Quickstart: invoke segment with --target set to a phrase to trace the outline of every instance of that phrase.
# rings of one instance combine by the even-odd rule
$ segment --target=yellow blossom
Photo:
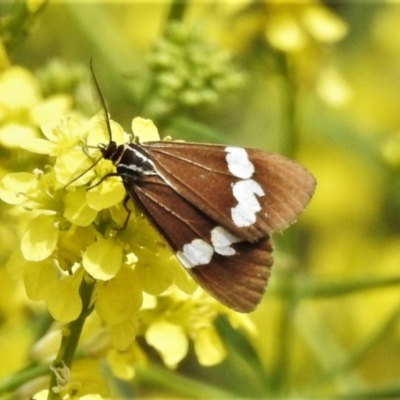
[[[195,333],[194,338],[194,348],[200,364],[206,366],[211,366],[220,363],[224,359],[226,355],[226,351],[218,334],[214,326],[210,324],[210,326],[200,329]]]
[[[28,228],[22,238],[21,244],[21,248],[24,258],[29,261],[40,261],[49,257],[53,252],[56,246],[58,238],[58,230],[54,227],[55,220],[53,216],[44,215],[40,215],[33,220],[32,220]]]
[[[56,121],[67,112],[71,104],[71,99],[65,95],[59,95],[43,100],[42,100],[38,84],[31,73],[27,70],[20,67],[14,66],[4,70],[0,75],[0,143],[9,147],[18,147],[25,142],[38,137],[38,126],[49,121]]]
[[[132,313],[123,321],[117,324],[110,325],[110,337],[111,343],[115,349],[121,351],[125,351],[136,339],[139,329],[139,321],[136,313]]]
[[[265,26],[265,35],[270,44],[277,49],[288,53],[301,51],[313,41],[325,43],[333,43],[342,39],[347,33],[347,25],[335,14],[326,7],[321,6],[316,2],[312,2],[308,4],[293,4],[289,3],[281,4],[277,7],[276,4],[266,5],[273,17],[269,18]]]
[[[109,208],[121,202],[124,198],[126,194],[125,190],[120,180],[114,177],[110,177],[109,179],[105,180],[99,185],[87,192],[86,200],[89,206],[95,210],[99,211],[106,208]]]
[[[248,315],[241,315],[241,319],[235,319],[235,312],[226,308],[199,289],[190,296],[172,288],[157,299],[157,304],[142,310],[140,316],[144,326],[148,326],[145,332],[145,340],[158,351],[165,364],[172,368],[176,367],[181,360],[186,356],[190,339],[194,344],[194,349],[200,363],[206,367],[220,363],[226,356],[226,350],[214,326],[215,318],[224,313],[229,319],[233,316],[234,326],[247,332],[250,324]]]
[[[64,276],[57,280],[52,286],[46,299],[47,308],[54,319],[61,322],[69,322],[78,318],[82,308],[82,303],[79,294],[79,288],[83,275],[83,270],[79,269],[75,274],[68,276]]]
[[[80,121],[70,116],[63,119],[55,125],[54,122],[49,122],[41,125],[42,132],[46,139],[38,138],[32,138],[21,143],[21,147],[32,152],[43,154],[47,154],[51,156],[57,156],[66,149],[72,148],[80,143],[83,138],[87,133],[88,127],[88,123],[85,121]]]
[[[24,275],[24,284],[28,297],[32,300],[40,301],[41,300],[46,300],[55,284],[57,279],[55,270],[50,260],[46,260],[38,262],[32,263],[32,262],[25,265],[23,273]]]
[[[97,241],[88,246],[82,258],[82,264],[87,272],[93,277],[100,280],[105,281],[115,277],[121,266],[123,253],[121,247],[116,240],[110,239],[104,239],[98,236]]]
[[[161,320],[153,322],[148,330],[147,330],[145,335],[147,343],[151,345],[158,350],[163,359],[164,363],[171,368],[175,368],[177,365],[184,357],[187,353],[189,344],[187,336],[184,330],[180,325],[174,324],[165,320]]]
[[[135,366],[138,365],[143,367],[147,364],[147,360],[146,356],[141,348],[137,344],[133,344],[128,350],[122,352],[115,349],[110,349],[107,354],[107,361],[115,376],[121,379],[128,380],[134,378],[135,374]]]
[[[36,197],[39,190],[39,182],[36,175],[30,173],[23,172],[19,173],[12,173],[7,175],[1,180],[0,185],[0,195],[2,200],[6,203],[15,205],[24,203],[25,202]]]
[[[97,292],[98,300],[95,307],[97,312],[103,320],[110,325],[118,324],[127,319],[131,315],[137,312],[140,308],[142,301],[141,289],[138,283],[136,272],[131,269],[131,268],[124,266],[114,278],[106,282],[99,282],[97,286]]]
[[[87,226],[91,224],[95,219],[97,215],[97,210],[89,206],[86,202],[87,191],[83,188],[78,188],[76,191],[70,192],[66,195],[64,199],[65,209],[63,216],[69,221],[74,224],[80,226]]]
[[[191,340],[201,365],[213,365],[223,360],[226,352],[213,325],[218,315],[230,313],[202,291],[194,293],[197,286],[180,265],[165,243],[130,201],[128,206],[131,211],[129,222],[123,230],[128,214],[122,204],[126,191],[119,177],[107,175],[115,173],[115,168],[109,160],[100,159],[101,153],[97,145],[108,142],[106,123],[101,113],[87,121],[71,117],[51,126],[43,126],[43,138],[32,138],[24,143],[25,150],[51,155],[53,163],[43,171],[28,172],[6,175],[0,183],[0,198],[33,215],[22,237],[21,245],[9,261],[8,268],[16,276],[22,276],[28,296],[33,300],[44,301],[49,312],[56,321],[66,323],[76,320],[82,311],[83,304],[80,292],[83,282],[94,281],[94,291],[90,303],[104,327],[100,329],[103,346],[111,345],[117,351],[132,355],[124,360],[135,358],[139,351],[135,340],[138,335],[143,335],[148,343],[158,351],[168,367],[175,368],[186,355]],[[159,140],[158,133],[152,121],[137,118],[131,123],[134,134],[144,140]],[[109,361],[119,376],[128,377],[134,375],[134,368],[124,363],[117,352]],[[117,123],[111,120],[112,137],[119,145],[130,138]],[[141,310],[145,293],[158,296],[150,307],[148,300]],[[62,392],[69,393],[70,384],[58,387]]]

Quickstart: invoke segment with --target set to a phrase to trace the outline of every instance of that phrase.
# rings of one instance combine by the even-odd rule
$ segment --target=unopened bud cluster
[[[153,50],[148,59],[148,66],[153,73],[152,86],[152,97],[165,102],[171,110],[179,106],[190,107],[216,103],[222,93],[240,87],[244,79],[244,75],[235,69],[229,52],[222,50],[215,45],[206,40],[201,29],[177,23],[173,23],[167,28],[165,36],[155,43]]]

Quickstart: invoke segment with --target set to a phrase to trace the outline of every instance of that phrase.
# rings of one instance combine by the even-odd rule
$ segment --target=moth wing
[[[175,190],[190,203],[201,210],[220,225],[244,240],[255,240],[285,228],[295,221],[311,199],[316,184],[313,176],[305,169],[296,163],[280,155],[259,150],[190,143],[172,142],[147,142],[142,145],[162,178]],[[239,161],[228,161],[229,149],[240,149],[232,151],[235,159],[235,151],[246,158],[251,165]],[[249,168],[253,168],[254,172],[247,178]]]
[[[233,235],[219,227],[215,221],[181,196],[157,176],[147,176],[133,184],[126,176],[124,180],[125,186],[130,195],[177,256],[185,268],[198,283],[202,287],[214,297],[227,306],[239,312],[251,312],[260,301],[264,292],[269,277],[272,264],[272,247],[267,236],[257,241],[249,242],[232,239]],[[231,240],[228,247],[221,242],[221,248],[217,247],[216,240],[211,237],[213,232],[222,232],[222,239],[227,238]],[[191,253],[184,245],[197,244],[199,253]]]

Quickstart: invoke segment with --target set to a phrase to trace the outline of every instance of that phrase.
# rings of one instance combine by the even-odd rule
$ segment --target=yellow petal
[[[111,342],[114,348],[120,351],[124,351],[128,349],[128,347],[132,345],[135,340],[138,330],[139,325],[138,318],[137,314],[133,314],[129,318],[118,324],[110,326],[110,334]]]
[[[156,295],[160,294],[169,288],[174,281],[174,270],[170,268],[163,262],[161,260],[151,256],[147,257],[145,249],[137,253],[139,260],[135,267],[142,286],[144,291],[149,294]],[[153,278],[157,276],[157,279]]]
[[[20,279],[22,278],[25,267],[31,263],[31,262],[25,260],[20,249],[18,248],[11,256],[8,261],[6,265],[7,272],[10,274],[13,279]]]
[[[99,237],[98,241],[90,245],[85,252],[82,259],[82,262],[85,269],[93,278],[101,280],[109,280],[115,276],[121,267],[122,259],[122,247],[114,240],[110,239],[106,240]]]
[[[99,282],[97,288],[97,301],[95,306],[97,312],[103,321],[110,325],[119,324],[137,313],[141,306],[142,302],[142,292],[135,271],[128,267],[123,266],[117,275],[112,279],[106,282]]]
[[[152,120],[146,119],[139,117],[137,117],[132,120],[132,126],[131,124],[132,131],[136,137],[138,137],[141,142],[156,141],[160,140],[160,137],[157,128],[154,124]]]
[[[72,183],[71,186],[83,185],[93,178],[94,172],[89,168],[93,165],[94,161],[90,159],[87,155],[83,153],[81,149],[72,148],[63,151],[57,158],[54,166],[54,170],[57,181],[63,185],[70,184],[72,180],[76,178],[83,173],[84,173],[81,177]]]
[[[333,43],[338,41],[345,37],[348,31],[348,27],[344,21],[326,7],[318,6],[313,6],[311,7],[306,7],[303,16],[303,21],[312,35],[318,40],[324,43]]]
[[[45,215],[41,215],[32,220],[27,230],[24,234],[21,241],[21,249],[25,259],[31,261],[39,261],[43,260],[51,255],[56,247],[58,236],[58,231],[54,226],[54,217]]]
[[[92,189],[87,192],[87,201],[90,206],[97,211],[114,206],[123,200],[126,194],[124,187],[120,179],[110,178],[105,180],[99,185]]]
[[[317,91],[320,96],[329,106],[334,107],[340,107],[344,106],[348,104],[352,96],[352,91],[350,85],[346,81],[339,73],[335,68],[325,67],[323,71],[321,71],[316,88]]]
[[[29,263],[25,268],[23,277],[24,279],[24,284],[26,292],[29,298],[36,301],[45,300],[49,294],[54,284],[57,282],[55,270],[51,263],[47,260],[41,262],[35,263]]]
[[[49,393],[47,389],[45,389],[35,394],[32,398],[34,400],[47,400],[48,398],[48,393]]]
[[[94,227],[90,226],[86,227],[80,227],[75,225],[71,225],[70,229],[66,231],[63,231],[59,233],[58,247],[62,250],[58,253],[59,257],[58,259],[59,261],[65,258],[68,264],[68,269],[72,264],[81,262],[82,255],[86,248],[96,240],[95,231]]]
[[[114,348],[111,348],[107,354],[107,361],[111,368],[112,372],[114,376],[120,379],[127,380],[131,380],[135,375],[135,371],[133,367],[131,362],[129,353],[116,351]]]
[[[87,141],[88,146],[97,146],[101,143],[108,143],[110,140],[109,133],[107,129],[107,125],[102,112],[91,119],[91,127],[88,134]],[[126,142],[126,136],[121,126],[113,120],[109,120],[111,129],[112,140],[118,143],[122,143]]]
[[[26,69],[19,67],[11,67],[0,75],[0,104],[12,111],[20,109],[29,109],[35,105],[40,99],[39,93],[40,91],[37,82],[32,74]]]
[[[171,368],[175,368],[180,361],[186,356],[188,349],[188,339],[182,327],[164,320],[160,320],[152,324],[146,332],[145,336],[147,343],[157,349],[161,356],[165,364]]]
[[[114,375],[121,379],[128,380],[132,379],[135,374],[134,366],[139,365],[144,368],[147,364],[147,356],[143,351],[137,344],[133,344],[128,350],[123,352],[117,351],[112,348],[107,352],[107,361]]]
[[[78,188],[75,192],[71,192],[67,194],[64,198],[65,209],[64,213],[64,217],[70,222],[79,226],[87,226],[91,224],[95,219],[97,215],[97,211],[90,207],[86,202],[86,190],[83,188]]]
[[[303,29],[301,26],[291,13],[287,12],[282,12],[275,15],[273,19],[271,19],[266,27],[265,34],[271,45],[279,50],[287,52],[295,52],[303,49],[307,43],[307,38]]]
[[[194,342],[194,348],[198,359],[200,364],[204,366],[211,366],[220,363],[226,356],[226,351],[222,343],[220,338],[212,325],[207,328],[201,329],[196,332],[196,336]]]
[[[20,147],[31,152],[37,153],[40,154],[51,154],[55,147],[55,144],[47,140],[39,138],[28,138],[23,141],[20,142]]]
[[[33,174],[29,173],[22,172],[20,173],[12,173],[7,175],[1,180],[0,185],[0,198],[5,202],[9,204],[20,204],[26,201],[26,195],[33,189],[37,188],[38,184],[37,176]]]
[[[31,117],[34,123],[39,126],[44,123],[57,122],[60,118],[64,116],[71,107],[72,101],[72,97],[62,94],[51,96],[51,97],[45,100],[43,100],[31,109]]]
[[[171,256],[169,262],[165,263],[169,266],[167,267],[174,270],[175,282],[176,286],[186,294],[193,294],[198,287],[198,285],[177,260],[175,256]]]
[[[46,302],[48,310],[54,319],[60,322],[66,323],[75,320],[79,315],[82,308],[82,304],[79,292],[79,288],[83,275],[83,271],[82,269],[70,276],[63,277],[54,284],[51,291],[48,296]]]
[[[38,133],[36,129],[32,127],[20,124],[12,123],[8,123],[1,127],[0,132],[0,143],[7,147],[20,147],[21,143],[23,143],[28,140],[30,140],[37,137]]]

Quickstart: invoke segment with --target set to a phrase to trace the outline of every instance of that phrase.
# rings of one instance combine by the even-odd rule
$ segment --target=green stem
[[[294,317],[298,303],[296,295],[296,274],[290,268],[285,275],[285,289],[281,296],[282,308],[278,330],[278,337],[280,338],[276,362],[274,366],[272,383],[274,391],[278,393],[287,392],[289,389],[288,384],[290,381],[290,362],[291,352],[290,350],[293,337]],[[299,139],[297,89],[297,83],[293,77],[293,72],[289,57],[285,53],[277,52],[276,55],[279,69],[283,79],[284,85],[282,89],[282,119],[283,123],[281,135],[282,139],[281,152],[286,156],[290,158],[295,159],[297,155],[299,143]],[[300,248],[299,231],[292,227],[289,232],[282,237],[280,243],[281,247],[285,253],[299,255],[301,250]]]
[[[31,381],[39,377],[48,375],[49,369],[49,365],[36,365],[27,368],[18,372],[14,373],[10,376],[2,378],[0,381],[0,398],[4,399],[9,397],[3,397],[6,393],[10,393],[16,390],[26,383]]]
[[[297,154],[298,148],[299,127],[298,126],[298,104],[297,100],[298,94],[297,85],[293,77],[293,72],[289,57],[286,54],[278,53],[278,61],[283,77],[284,86],[282,90],[283,97],[282,102],[282,118],[283,126],[281,135],[283,139],[281,151],[287,157],[295,159]]]
[[[82,309],[80,315],[76,320],[69,323],[66,329],[67,334],[64,334],[62,339],[60,349],[54,362],[53,363],[53,368],[59,368],[66,367],[70,369],[74,358],[79,341],[85,321],[92,311],[91,302],[93,291],[95,286],[94,282],[88,282],[84,277],[82,280],[79,291],[82,302]],[[52,388],[57,386],[57,375],[53,369],[50,380],[48,400],[60,400],[61,398],[59,394],[54,392]]]
[[[282,303],[282,308],[279,317],[277,336],[279,338],[277,352],[276,361],[273,367],[271,383],[273,393],[285,394],[290,391],[288,386],[290,367],[291,345],[293,334],[295,310],[297,306],[297,302],[295,298],[294,278],[289,270],[285,279],[285,285],[287,289],[281,299]]]
[[[166,23],[168,23],[172,21],[182,21],[184,17],[186,9],[188,4],[188,0],[173,0],[171,3],[168,14],[166,18]]]

